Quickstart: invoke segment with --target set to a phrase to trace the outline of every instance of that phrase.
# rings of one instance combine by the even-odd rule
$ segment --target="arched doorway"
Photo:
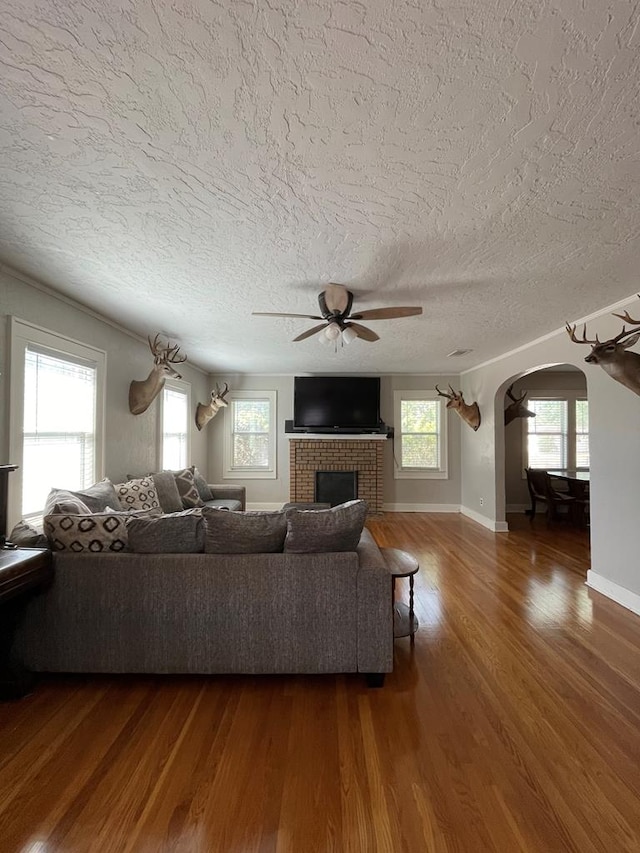
[[[528,466],[553,470],[568,469],[572,471],[589,467],[589,441],[587,385],[585,373],[573,365],[559,364],[529,371],[512,379],[507,385],[506,390],[512,389],[509,397],[503,389],[505,410],[513,401],[524,397],[519,414],[523,415],[504,425],[504,502],[507,524],[521,518],[531,505],[524,469]],[[526,417],[527,412],[537,413],[535,417]]]

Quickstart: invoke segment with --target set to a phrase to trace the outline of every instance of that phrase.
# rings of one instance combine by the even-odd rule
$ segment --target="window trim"
[[[157,460],[157,466],[158,470],[164,470],[169,467],[164,463],[164,444],[163,440],[164,436],[164,390],[173,390],[184,394],[187,398],[186,441],[186,459],[185,468],[189,466],[191,457],[191,423],[190,419],[191,407],[191,383],[185,380],[175,378],[167,377],[160,392],[158,427]]]
[[[588,472],[590,467],[576,467],[576,402],[581,401],[589,402],[587,392],[583,390],[555,390],[548,392],[536,389],[527,391],[527,402],[538,400],[558,400],[567,402],[567,464],[565,469],[557,469],[562,470]],[[528,454],[528,418],[522,418],[522,479],[526,480],[526,469],[529,465]],[[586,435],[590,437],[590,419],[588,423],[589,428]]]
[[[273,390],[248,390],[236,391],[230,390],[226,398],[228,405],[224,409],[224,432],[223,479],[277,479],[277,443],[276,420],[277,392]],[[268,456],[269,462],[267,468],[254,469],[233,467],[232,449],[233,445],[233,415],[234,403],[238,400],[268,400],[270,408],[269,429],[269,451]]]
[[[20,466],[9,479],[8,510],[7,524],[9,531],[22,517],[22,479],[23,453],[25,352],[29,345],[51,352],[52,356],[88,363],[96,368],[94,477],[96,482],[104,477],[106,386],[107,355],[105,351],[15,317],[10,316],[10,358],[9,379],[10,387],[9,456],[11,463]]]
[[[395,390],[394,395],[394,479],[448,479],[448,434],[449,426],[445,399],[434,390]],[[401,403],[406,400],[432,400],[437,402],[440,408],[440,465],[436,468],[402,468],[401,464],[402,454]]]

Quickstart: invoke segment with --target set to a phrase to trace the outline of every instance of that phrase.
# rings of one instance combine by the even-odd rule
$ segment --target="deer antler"
[[[186,354],[179,358],[178,359],[178,354],[180,350],[179,344],[172,347],[167,347],[165,357],[166,361],[175,364],[184,362],[188,359]]]
[[[524,391],[522,395],[518,398],[514,397],[512,391],[514,383],[512,383],[506,391],[507,396],[515,403],[522,403],[527,394],[527,391]]]
[[[613,315],[621,319],[626,323],[634,325],[640,325],[640,320],[633,319],[629,314],[628,310],[625,310],[624,314],[613,313]],[[638,295],[640,299],[640,294],[638,294]]]
[[[576,343],[581,344],[599,345],[600,343],[597,334],[595,340],[586,339],[586,322],[583,326],[582,338],[580,340],[576,335],[576,324],[570,325],[569,323],[565,323],[566,330],[571,340]]]
[[[448,399],[455,399],[455,393],[453,389],[449,384],[452,394],[447,393],[440,390],[437,384],[436,383],[435,388],[439,395],[447,398]]]

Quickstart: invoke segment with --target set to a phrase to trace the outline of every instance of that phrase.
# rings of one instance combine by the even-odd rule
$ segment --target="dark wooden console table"
[[[34,677],[10,656],[15,630],[23,610],[30,596],[50,583],[53,578],[53,565],[49,549],[25,548],[2,548],[0,552],[0,699],[18,698],[30,691]]]
[[[399,601],[393,601],[394,615],[394,637],[397,638],[409,636],[411,644],[414,644],[415,633],[419,626],[414,611],[414,576],[419,570],[419,565],[416,559],[409,553],[399,549],[389,547],[380,549],[392,578],[394,592],[396,579],[409,577],[409,606]]]

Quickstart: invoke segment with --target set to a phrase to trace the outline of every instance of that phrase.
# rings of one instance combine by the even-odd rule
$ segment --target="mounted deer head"
[[[520,397],[516,398],[512,393],[513,383],[507,389],[506,394],[512,402],[507,406],[504,412],[504,422],[505,426],[517,418],[522,418],[535,417],[536,413],[529,410],[525,407],[524,402],[528,392],[524,391]]]
[[[228,384],[225,382],[224,388],[221,392],[217,384],[216,385],[215,391],[211,391],[211,401],[207,404],[198,403],[195,418],[197,429],[200,430],[216,415],[220,408],[229,406],[224,398],[229,390]]]
[[[640,396],[640,354],[632,352],[627,352],[628,348],[636,344],[640,338],[640,330],[634,329],[627,330],[624,324],[620,333],[613,338],[603,342],[599,341],[597,334],[595,340],[589,340],[586,336],[586,324],[584,324],[581,338],[576,337],[576,325],[571,326],[566,322],[566,329],[572,342],[583,344],[590,344],[592,348],[590,354],[584,359],[587,363],[599,365],[612,378],[627,387]],[[624,314],[612,314],[627,323],[636,326],[640,326],[640,320],[634,320],[626,310]]]
[[[168,342],[166,346],[161,345],[159,332],[152,341],[148,336],[149,346],[154,358],[154,366],[146,379],[141,381],[133,380],[130,385],[129,394],[129,407],[132,414],[137,415],[145,412],[164,385],[167,375],[180,380],[181,376],[172,365],[183,363],[188,359],[186,355],[179,357],[179,347]]]
[[[470,405],[466,404],[464,401],[462,392],[455,392],[451,385],[449,385],[451,393],[441,392],[436,383],[435,388],[440,396],[446,397],[449,401],[446,405],[447,409],[451,408],[455,410],[463,420],[475,431],[479,428],[481,421],[480,411],[477,402]]]

